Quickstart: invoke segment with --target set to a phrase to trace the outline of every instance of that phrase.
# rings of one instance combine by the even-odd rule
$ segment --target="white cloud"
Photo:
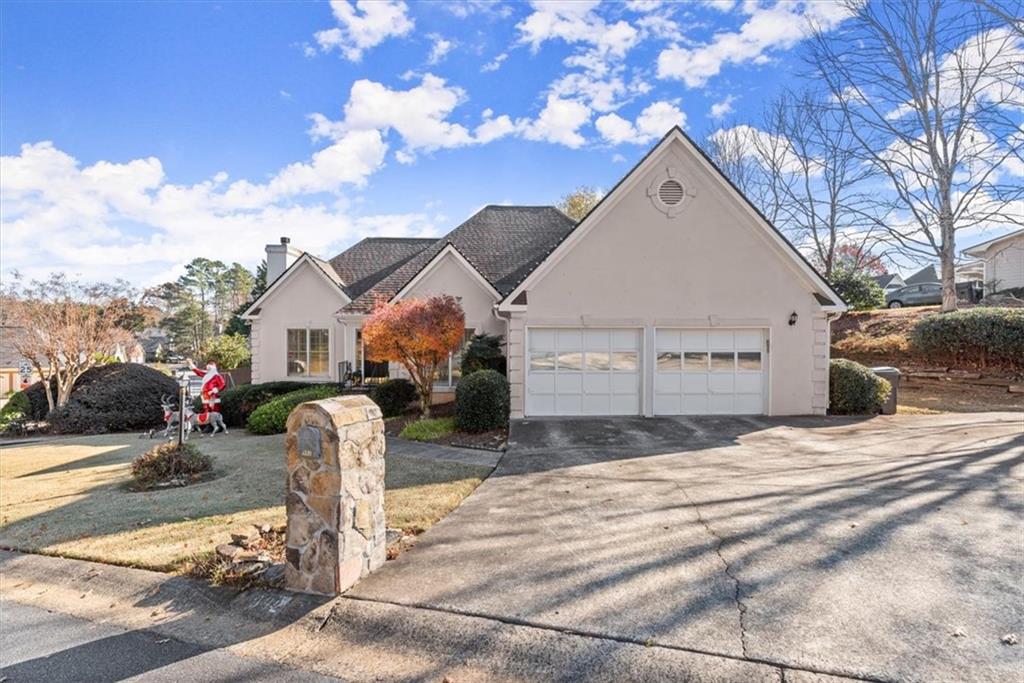
[[[485,120],[477,126],[474,132],[474,136],[477,142],[481,144],[485,144],[518,132],[522,129],[523,124],[513,122],[508,115],[503,115],[493,118],[493,113],[488,109],[484,113]]]
[[[725,13],[730,12],[737,4],[737,0],[702,0],[701,4],[709,8]]]
[[[590,121],[591,109],[579,101],[562,99],[554,95],[549,95],[544,108],[538,116],[523,127],[523,136],[529,140],[545,141],[564,145],[571,148],[578,148],[584,144],[585,138],[577,131]]]
[[[733,113],[734,110],[732,105],[736,98],[732,95],[728,95],[722,100],[712,104],[709,113],[709,117],[713,119],[721,119],[730,114]]]
[[[646,144],[663,137],[674,125],[685,126],[686,116],[675,104],[665,101],[660,101],[651,104],[643,110],[633,123],[614,113],[599,117],[594,124],[604,140],[614,145],[625,143]]]
[[[433,42],[431,50],[428,56],[428,63],[432,65],[438,64],[455,46],[454,42],[444,38],[438,34],[429,34],[428,36]]]
[[[807,2],[799,3],[780,1],[771,6],[764,7],[756,3],[748,3],[747,9],[749,16],[737,32],[718,32],[710,42],[694,47],[670,46],[658,55],[657,68],[659,78],[681,80],[689,87],[701,87],[720,72],[724,64],[763,63],[767,58],[766,51],[790,49],[805,37],[809,20],[814,20],[824,31],[834,28],[847,16],[845,7],[838,3]]]
[[[521,35],[520,42],[530,45],[532,51],[537,52],[544,42],[558,39],[570,44],[583,44],[591,47],[595,55],[620,59],[639,41],[639,33],[635,27],[623,20],[610,24],[594,11],[599,3],[595,0],[558,0],[550,2],[535,1],[531,3],[533,12],[517,25]]]
[[[332,13],[340,26],[314,33],[314,38],[324,53],[337,49],[350,61],[359,61],[365,51],[378,45],[390,37],[399,37],[407,35],[414,27],[414,22],[408,15],[408,6],[399,0],[358,0],[354,5],[346,0],[331,0]]]
[[[307,162],[287,165],[262,184],[241,180],[228,184],[224,172],[191,186],[168,183],[159,159],[151,157],[123,162],[100,161],[87,166],[49,142],[23,145],[17,154],[0,158],[3,180],[0,189],[4,210],[1,236],[5,267],[16,267],[30,277],[41,277],[56,269],[89,279],[111,279],[114,275],[149,285],[177,275],[183,263],[196,255],[254,264],[261,258],[263,245],[283,234],[291,235],[298,246],[321,254],[360,235],[358,220],[349,217],[349,203],[339,192],[344,185],[359,185],[381,166],[386,148],[376,131],[357,131],[319,151]]]
[[[492,60],[484,65],[481,69],[482,72],[492,72],[497,71],[508,57],[508,53],[501,53]]]

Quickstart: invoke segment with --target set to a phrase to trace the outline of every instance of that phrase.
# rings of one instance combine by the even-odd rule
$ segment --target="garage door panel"
[[[707,374],[698,374],[684,373],[682,376],[681,388],[683,393],[699,393],[704,394],[709,391],[708,380]]]
[[[557,337],[558,349],[560,352],[569,351],[578,351],[582,350],[582,336],[579,330],[557,330]]]
[[[718,350],[734,350],[734,334],[732,331],[718,330],[713,330],[708,333],[708,348],[713,351]]]
[[[655,415],[676,415],[682,413],[682,396],[679,394],[656,394],[655,399]]]
[[[610,350],[610,330],[604,330],[584,329],[583,332],[583,343],[585,351],[605,351]]]
[[[735,350],[750,350],[757,351],[761,349],[761,344],[763,336],[761,331],[756,331],[744,330],[735,332]]]
[[[607,394],[611,393],[611,380],[610,373],[588,373],[584,375],[582,390],[586,394]]]
[[[737,393],[750,394],[756,394],[760,395],[762,391],[762,378],[760,374],[756,374],[738,373],[735,377],[735,390]]]
[[[531,414],[540,416],[543,415],[553,415],[557,414],[555,408],[555,396],[552,394],[548,395],[534,394],[529,395],[531,410]]]
[[[611,414],[611,408],[610,395],[606,394],[585,394],[582,396],[583,406],[583,414],[588,415],[606,415]]]
[[[557,396],[554,414],[561,415],[578,415],[583,413],[582,402],[582,396],[579,394],[561,394]]]
[[[758,394],[737,394],[735,398],[734,411],[737,414],[761,414],[763,411],[762,395]]]
[[[656,393],[680,393],[682,389],[682,376],[678,373],[656,373],[655,380],[655,389]]]
[[[640,411],[639,396],[636,394],[620,394],[618,395],[613,395],[611,399],[611,408],[612,414],[638,414]]]
[[[636,350],[639,346],[639,330],[625,330],[613,329],[611,333],[611,345],[613,350]]]
[[[638,395],[640,386],[640,381],[638,373],[628,373],[624,374],[616,373],[611,374],[611,389],[613,394],[627,394]]]
[[[701,331],[683,330],[680,335],[682,349],[687,350],[702,351],[708,348],[708,340],[706,331]],[[666,331],[664,332],[659,330],[657,335],[668,334],[672,334],[672,331]]]
[[[578,394],[582,392],[583,388],[583,377],[582,373],[558,373],[556,383],[558,393],[569,393]]]
[[[733,395],[729,394],[710,394],[708,397],[708,409],[711,414],[733,414]]]
[[[700,415],[709,413],[708,404],[708,399],[707,395],[682,395],[682,414],[695,414]]]
[[[545,351],[555,351],[555,330],[531,330],[529,337],[529,346],[530,350]]]
[[[711,373],[708,378],[708,388],[711,393],[716,394],[732,394],[735,390],[734,374],[725,374]]]

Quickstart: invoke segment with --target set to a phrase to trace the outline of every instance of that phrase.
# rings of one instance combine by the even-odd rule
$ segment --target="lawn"
[[[285,479],[284,435],[255,436],[236,431],[227,436],[192,440],[215,459],[213,478],[187,487],[137,493],[128,491],[131,460],[155,443],[131,433],[58,439],[36,444],[0,446],[0,543],[2,547],[169,571],[192,555],[230,540],[229,531],[247,524],[281,524],[286,520],[283,506]],[[486,477],[491,468],[387,456],[385,507],[387,525],[416,533],[423,532],[446,515]]]
[[[399,434],[401,438],[418,441],[430,441],[450,436],[455,430],[455,417],[442,417],[430,419],[417,420],[406,425]]]

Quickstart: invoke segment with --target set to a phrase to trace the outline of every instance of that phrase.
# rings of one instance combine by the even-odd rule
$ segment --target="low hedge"
[[[246,423],[246,427],[249,432],[263,435],[285,433],[287,418],[295,407],[302,403],[336,396],[342,394],[342,390],[337,384],[325,384],[312,386],[285,394],[259,406],[250,414]]]
[[[380,408],[384,417],[391,417],[403,414],[412,402],[419,398],[415,385],[409,380],[401,378],[386,381],[371,388],[369,396]]]
[[[90,369],[76,385],[66,405],[55,409],[47,418],[52,432],[70,434],[91,434],[150,428],[163,423],[162,396],[176,394],[178,387],[174,379],[156,370],[140,364],[118,363]]]
[[[830,364],[830,410],[832,414],[854,415],[878,413],[892,390],[891,384],[886,380],[876,375],[864,365],[845,359],[833,359]]]
[[[257,384],[247,384],[235,386],[224,391],[221,395],[221,411],[227,425],[239,427],[245,426],[249,417],[254,410],[277,397],[295,391],[320,385],[297,381],[276,381]]]
[[[6,432],[11,429],[17,430],[17,426],[26,420],[31,411],[31,405],[27,397],[24,392],[19,391],[13,394],[0,411],[0,432]]]
[[[186,443],[180,446],[175,442],[167,442],[153,447],[133,461],[131,472],[136,490],[146,490],[160,483],[177,479],[181,485],[197,480],[213,468],[213,461],[211,457],[200,452],[196,446]]]
[[[946,313],[926,315],[917,322],[911,333],[911,345],[916,354],[932,358],[943,359],[956,363],[976,364],[985,367],[992,364],[1024,369],[1024,309],[987,307]]]
[[[510,414],[510,392],[508,380],[495,370],[480,370],[462,378],[456,388],[455,415],[457,430],[471,433],[482,432],[507,426]]]

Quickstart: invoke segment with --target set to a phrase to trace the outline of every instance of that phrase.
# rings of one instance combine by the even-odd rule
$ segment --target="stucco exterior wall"
[[[1018,287],[1024,287],[1024,234],[1010,241],[991,246],[986,252],[986,282],[995,282],[995,291]]]
[[[459,298],[465,315],[467,329],[475,329],[477,333],[497,334],[505,335],[505,324],[492,314],[492,308],[497,299],[455,256],[446,253],[439,261],[432,265],[404,296],[404,298],[422,298],[434,295],[448,294]]]
[[[606,326],[625,325],[644,328],[646,340],[652,340],[655,326],[703,327],[762,327],[768,329],[769,413],[778,415],[824,413],[827,400],[828,322],[812,294],[813,286],[719,179],[712,176],[692,152],[676,140],[637,181],[623,186],[627,193],[558,261],[535,281],[527,292],[528,306],[521,324],[526,327],[547,325]],[[668,217],[647,196],[648,186],[670,166],[678,171],[687,190],[694,193],[678,216]],[[514,415],[523,416],[523,346],[510,345],[510,372]],[[650,347],[644,355],[642,404],[644,414],[652,415],[654,374]],[[518,337],[520,326],[513,316],[512,333]],[[788,325],[790,314],[797,313],[796,325]]]
[[[308,263],[302,263],[262,304],[258,318],[252,321],[251,347],[254,383],[283,380],[318,381],[338,381],[337,366],[339,361],[346,359],[346,326],[336,321],[334,313],[347,302],[340,291],[330,283]],[[330,339],[329,375],[321,377],[290,377],[287,373],[287,332],[289,328],[329,329]]]

